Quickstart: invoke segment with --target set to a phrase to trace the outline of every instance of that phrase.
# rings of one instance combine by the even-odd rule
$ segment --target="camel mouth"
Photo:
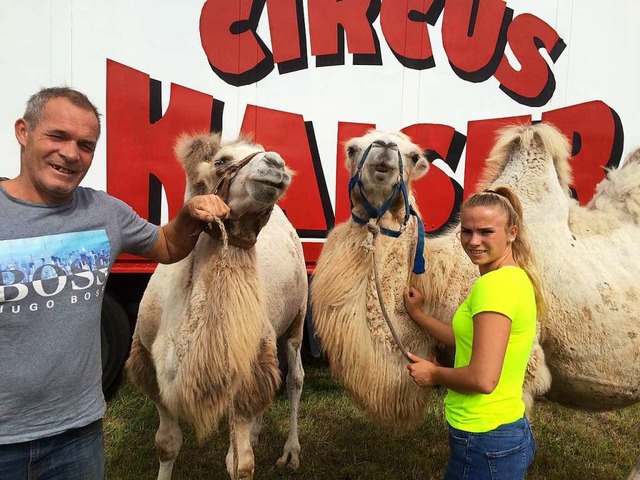
[[[264,179],[258,179],[260,180],[255,180],[255,182],[264,186],[271,187],[276,189],[280,189],[284,190],[288,185],[288,181],[282,180],[278,182],[270,180]]]
[[[289,187],[291,180],[291,176],[285,169],[268,169],[249,176],[249,180],[259,186],[285,191]]]
[[[372,168],[377,172],[382,173],[386,173],[390,171],[390,167],[383,163],[379,163],[381,164],[372,165]]]
[[[261,177],[261,178],[252,178],[252,185],[250,188],[250,194],[255,202],[265,205],[272,205],[278,201],[284,194],[290,183],[290,177],[283,175],[278,179]]]

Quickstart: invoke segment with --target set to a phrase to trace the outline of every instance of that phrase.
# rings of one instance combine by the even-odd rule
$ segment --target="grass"
[[[442,409],[443,390],[436,390],[431,405],[420,428],[411,432],[392,431],[375,426],[357,410],[342,387],[332,379],[327,367],[320,362],[311,360],[305,365],[306,375],[299,417],[299,433],[302,450],[300,470],[294,474],[279,471],[274,463],[281,454],[288,430],[288,402],[284,393],[279,394],[274,405],[266,412],[259,446],[255,450],[257,479],[414,480],[441,479],[448,456],[447,438]],[[537,454],[528,476],[528,480],[599,480],[626,479],[640,450],[640,405],[612,412],[590,413],[572,410],[544,401],[539,401],[534,412],[533,428],[537,443]],[[154,447],[154,437],[158,422],[154,405],[135,390],[130,383],[126,382],[109,404],[105,420],[105,442],[107,458],[107,478],[111,480],[156,479],[158,463]],[[174,468],[173,480],[227,479],[224,461],[228,446],[228,427],[223,421],[217,433],[201,445],[197,444],[193,430],[187,425],[183,426],[184,444]]]

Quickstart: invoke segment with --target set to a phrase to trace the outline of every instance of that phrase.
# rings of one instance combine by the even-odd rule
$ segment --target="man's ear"
[[[14,126],[15,134],[16,138],[22,147],[26,146],[28,134],[28,125],[24,119],[20,118],[15,122]]]

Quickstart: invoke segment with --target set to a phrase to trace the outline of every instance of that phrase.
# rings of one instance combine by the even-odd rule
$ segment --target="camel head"
[[[176,145],[175,153],[183,165],[187,178],[186,198],[199,194],[215,193],[223,198],[231,209],[230,219],[225,222],[230,238],[230,243],[244,246],[244,241],[232,242],[231,236],[242,237],[248,242],[247,247],[252,246],[260,229],[264,226],[275,203],[283,196],[290,184],[293,175],[277,152],[266,152],[262,146],[242,137],[230,142],[223,143],[219,133],[181,136]]]
[[[392,196],[397,194],[396,186],[402,180],[408,189],[412,180],[419,178],[427,172],[429,165],[422,149],[411,142],[408,136],[400,132],[386,132],[371,130],[361,137],[353,138],[346,144],[347,162],[347,167],[353,177],[359,177],[361,184],[361,189],[353,189],[352,200],[356,205],[362,202],[361,193],[374,209],[380,209]]]

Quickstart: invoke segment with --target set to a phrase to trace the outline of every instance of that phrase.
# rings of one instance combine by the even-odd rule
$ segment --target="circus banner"
[[[640,146],[640,98],[635,80],[640,73],[640,60],[633,53],[640,44],[640,3],[617,0],[611,2],[464,0],[339,0],[219,0],[171,2],[112,0],[14,1],[3,2],[0,24],[0,53],[4,69],[0,116],[1,176],[16,176],[19,166],[12,124],[21,115],[28,96],[42,86],[67,84],[86,92],[103,114],[104,134],[84,185],[107,190],[156,223],[166,222],[183,202],[184,176],[172,153],[175,139],[182,132],[217,130],[230,139],[247,132],[266,148],[278,151],[298,174],[281,205],[304,240],[307,260],[312,263],[328,231],[348,216],[344,142],[373,128],[404,132],[429,153],[432,169],[415,187],[428,233],[440,232],[455,220],[460,201],[474,189],[497,129],[509,123],[548,121],[555,124],[573,143],[574,196],[585,205],[608,168],[620,164],[631,150]]]

